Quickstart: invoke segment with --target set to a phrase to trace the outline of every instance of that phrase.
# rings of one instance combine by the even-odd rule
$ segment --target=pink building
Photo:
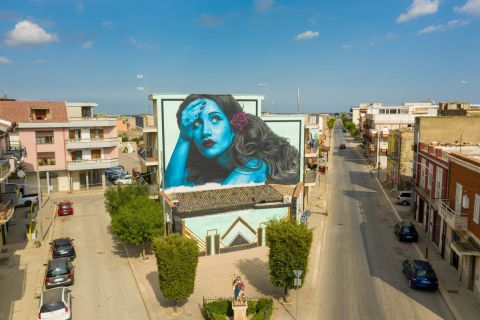
[[[26,192],[36,192],[39,186],[44,192],[77,190],[94,186],[106,186],[106,181],[103,169],[118,165],[118,145],[116,123],[115,118],[94,117],[93,108],[98,105],[94,103],[78,103],[27,101],[0,101],[0,118],[16,123],[18,130],[10,135],[10,146],[24,150],[23,166],[27,174],[25,181]]]

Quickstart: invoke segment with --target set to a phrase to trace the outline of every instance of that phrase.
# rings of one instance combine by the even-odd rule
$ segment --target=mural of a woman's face
[[[205,107],[193,125],[193,142],[200,154],[207,158],[214,158],[219,156],[228,150],[233,141],[235,134],[230,125],[230,121],[215,101],[209,99],[205,99],[206,103]]]

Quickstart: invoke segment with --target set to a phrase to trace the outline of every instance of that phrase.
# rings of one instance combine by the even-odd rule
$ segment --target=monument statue
[[[233,303],[235,305],[244,305],[246,302],[245,291],[245,287],[243,282],[240,276],[237,276],[233,282],[233,288],[234,292]]]

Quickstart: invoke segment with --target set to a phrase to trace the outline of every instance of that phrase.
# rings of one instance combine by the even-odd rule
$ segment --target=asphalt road
[[[53,238],[68,236],[74,239],[77,257],[73,263],[75,267],[75,284],[71,287],[73,299],[73,319],[137,319],[141,320],[148,319],[146,311],[127,259],[124,255],[123,248],[115,242],[109,232],[110,218],[105,212],[104,205],[104,198],[101,192],[71,194],[67,198],[74,202],[75,214],[71,216],[57,217],[55,222]]]
[[[341,131],[341,122],[337,121],[332,137],[332,156],[329,162],[328,193],[328,217],[326,221],[325,241],[321,256],[318,275],[316,297],[319,305],[309,319],[454,319],[439,292],[428,292],[410,289],[406,279],[401,271],[401,262],[408,258],[419,258],[412,244],[398,242],[393,234],[393,226],[397,221],[394,214],[369,169],[355,149],[352,139]],[[345,143],[348,147],[344,150],[338,149],[339,143]]]

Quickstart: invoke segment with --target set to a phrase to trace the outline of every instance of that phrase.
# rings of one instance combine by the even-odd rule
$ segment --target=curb
[[[147,302],[147,296],[146,289],[143,284],[138,278],[135,271],[135,268],[132,261],[127,248],[122,242],[122,246],[127,257],[128,262],[133,276],[134,276],[135,282],[139,291],[148,316],[148,319],[155,319],[151,316],[155,314],[151,307]]]
[[[463,320],[463,318],[456,307],[453,303],[447,291],[444,287],[440,281],[439,280],[438,287],[439,291],[441,295],[451,312],[455,319],[459,320]],[[396,209],[393,205],[385,190],[379,180],[375,176],[375,179],[380,187],[383,193],[394,212],[399,222],[402,220]],[[417,252],[422,258],[426,260],[425,256],[416,243],[414,243],[415,249],[416,247]]]

